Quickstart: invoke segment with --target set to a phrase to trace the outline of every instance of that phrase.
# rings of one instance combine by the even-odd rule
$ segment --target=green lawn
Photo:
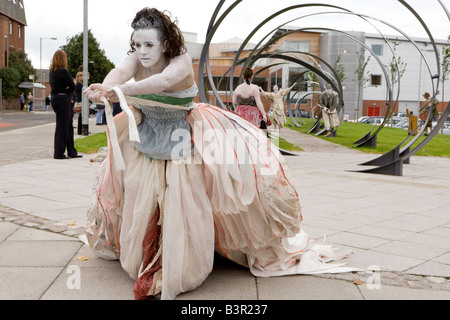
[[[354,142],[363,137],[374,126],[369,124],[361,123],[343,122],[339,127],[337,131],[336,137],[329,137],[317,136],[320,138],[341,145],[351,148],[354,148],[363,152],[372,153],[378,153],[382,154],[388,152],[401,143],[408,137],[407,130],[387,127],[384,127],[377,135],[377,148],[363,147],[355,148]],[[435,156],[450,157],[450,135],[437,134],[426,146],[419,151],[416,155],[429,156]],[[306,122],[300,127],[286,125],[286,127],[306,134],[314,124],[314,120],[310,119],[302,119]],[[426,138],[422,135],[415,144],[412,145],[411,150]],[[288,122],[292,124],[291,120],[287,118]],[[400,146],[402,147],[407,143],[404,143]],[[375,132],[375,128],[372,132]]]
[[[373,148],[363,147],[355,148],[354,142],[364,136],[373,126],[368,124],[359,123],[343,122],[338,129],[336,137],[328,137],[318,136],[319,138],[333,142],[350,148],[354,148],[363,152],[372,153],[378,153],[382,154],[391,150],[407,138],[407,130],[385,127],[378,133],[377,140],[377,147]],[[450,135],[437,134],[423,149],[419,151],[416,155],[427,156],[433,156],[450,157]],[[86,153],[96,153],[100,147],[107,146],[106,132],[89,136],[75,140],[75,147],[79,152]],[[286,125],[287,128],[307,134],[314,122],[312,119],[303,119],[306,123],[300,127],[290,126]],[[302,151],[301,146],[296,146],[283,139],[280,139],[280,148],[290,151]],[[412,147],[412,149],[425,138],[421,137]]]
[[[107,145],[107,141],[106,132],[96,134],[92,135],[75,140],[75,148],[76,148],[78,152],[90,154],[91,153],[96,153],[100,147],[106,147]]]

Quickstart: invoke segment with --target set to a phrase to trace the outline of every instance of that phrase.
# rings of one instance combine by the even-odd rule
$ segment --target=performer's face
[[[160,62],[164,59],[164,49],[162,43],[158,39],[157,29],[137,29],[133,35],[133,39],[138,57],[141,63],[145,68],[149,68]]]

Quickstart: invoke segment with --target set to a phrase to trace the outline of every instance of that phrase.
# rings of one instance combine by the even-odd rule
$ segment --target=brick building
[[[293,91],[300,91],[296,98],[297,99],[308,90],[304,84],[306,81],[306,73],[307,69],[292,63],[279,63],[284,61],[274,59],[269,57],[261,59],[253,66],[254,72],[258,73],[253,80],[253,83],[259,85],[266,91],[272,91],[272,87],[276,84],[280,87],[284,88],[289,86],[296,80],[298,84]],[[226,104],[231,104],[229,93],[229,73],[222,79],[232,65],[236,56],[237,52],[243,41],[244,40],[236,37],[220,43],[211,43],[209,49],[209,64],[214,84],[222,100]],[[281,34],[288,34],[274,42],[265,53],[276,51],[280,52],[293,50],[307,52],[320,57],[320,51],[321,33],[317,32],[304,32],[300,31],[293,33],[289,33],[290,28],[281,28],[272,37],[277,37]],[[200,53],[203,46],[202,44],[188,42],[187,45],[189,53],[193,59],[194,65],[194,69],[196,80],[198,74]],[[311,95],[301,101],[301,107],[309,112],[313,105],[312,99],[318,99],[313,95]],[[248,43],[238,58],[242,59],[248,56],[254,48],[254,44]],[[234,80],[233,78],[234,89],[240,82],[239,75],[241,74],[242,66],[237,66],[234,72]],[[216,99],[212,93],[209,83],[206,88],[199,88],[207,91],[206,95],[211,103],[217,105]],[[272,104],[268,99],[261,97],[267,112]],[[299,57],[313,64],[315,63],[306,55],[298,55]],[[273,67],[268,68],[266,67],[273,64]]]
[[[25,51],[25,27],[27,24],[23,0],[0,0],[0,31],[1,35],[0,44],[0,68],[8,66],[8,61],[11,50]]]

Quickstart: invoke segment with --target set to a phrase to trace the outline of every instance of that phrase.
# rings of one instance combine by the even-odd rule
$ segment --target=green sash
[[[192,102],[194,99],[194,97],[182,97],[184,98],[170,96],[154,94],[146,94],[142,95],[136,95],[133,97],[143,99],[171,105],[183,106],[188,104]]]

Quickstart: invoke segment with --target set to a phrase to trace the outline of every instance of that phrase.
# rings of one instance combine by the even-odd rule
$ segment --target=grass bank
[[[102,147],[106,147],[107,145],[107,141],[106,132],[102,132],[75,140],[75,148],[76,148],[78,152],[90,154],[93,153],[97,153],[99,148]]]
[[[408,136],[407,130],[395,128],[385,127],[377,134],[377,148],[363,147],[356,148],[354,142],[362,137],[373,128],[373,125],[362,123],[343,122],[338,128],[336,137],[328,137],[318,136],[319,138],[350,148],[354,148],[363,152],[370,153],[377,153],[382,154],[391,150],[404,141]],[[450,135],[437,134],[429,143],[416,154],[420,156],[431,156],[450,157]],[[306,134],[310,130],[314,123],[314,120],[310,119],[302,119],[306,122],[300,127],[286,125],[286,127]],[[425,136],[421,136],[412,146],[411,149],[412,149],[425,139]],[[288,122],[292,123],[288,117]],[[404,146],[406,142],[401,145]]]
[[[408,136],[406,130],[386,127],[379,132],[377,138],[377,147],[373,148],[365,147],[355,148],[354,142],[364,136],[373,126],[368,124],[360,123],[343,122],[338,129],[336,137],[328,137],[318,136],[319,138],[350,148],[354,148],[363,152],[383,154],[391,150],[405,140]],[[423,148],[415,155],[424,156],[431,156],[450,157],[450,135],[438,134]],[[75,140],[75,147],[79,152],[86,153],[96,153],[100,147],[107,147],[107,142],[106,133],[104,132]],[[304,119],[305,123],[300,127],[286,125],[287,128],[306,134],[315,122],[311,119]],[[296,146],[284,139],[280,139],[280,148],[290,151],[302,151],[301,146]],[[413,148],[426,138],[422,136],[418,140],[412,147]]]

